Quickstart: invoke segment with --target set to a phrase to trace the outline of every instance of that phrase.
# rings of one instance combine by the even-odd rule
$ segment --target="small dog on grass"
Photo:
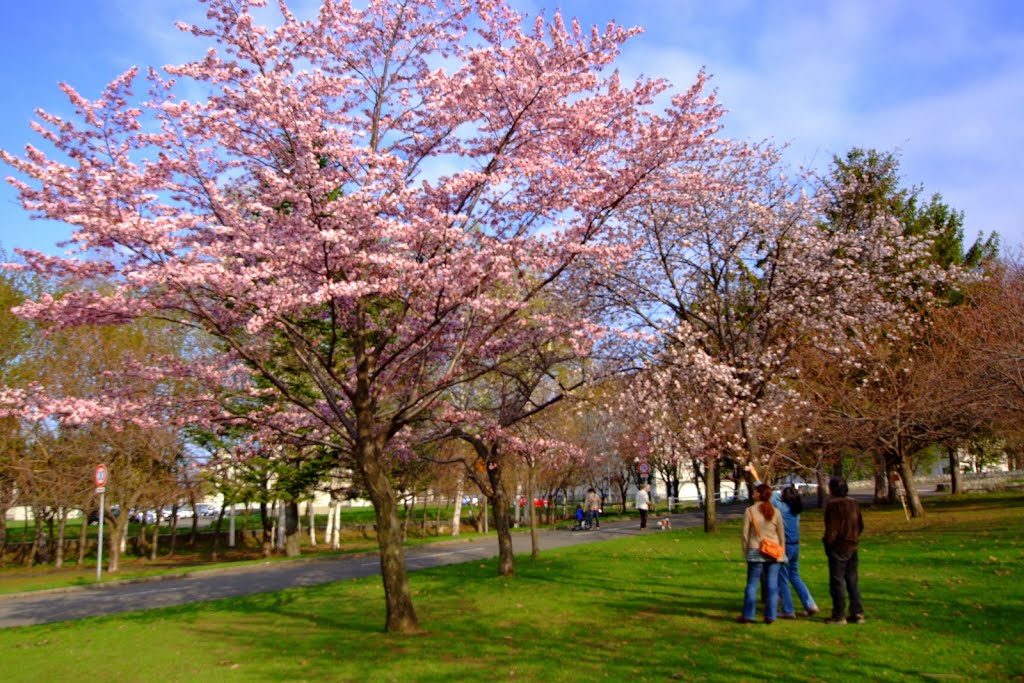
[[[662,518],[659,522],[660,529],[665,530],[671,530],[671,520],[668,518]]]

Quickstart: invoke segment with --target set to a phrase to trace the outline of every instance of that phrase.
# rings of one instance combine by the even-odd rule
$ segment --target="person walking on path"
[[[600,529],[601,498],[594,488],[589,488],[585,496],[584,507],[587,528],[594,529]]]
[[[866,622],[859,588],[858,571],[858,552],[859,538],[863,531],[863,520],[858,502],[848,496],[848,485],[842,478],[832,478],[829,483],[830,500],[826,506],[824,514],[825,531],[823,541],[829,565],[829,587],[833,605],[831,615],[825,623],[841,625],[850,622],[860,624]],[[845,598],[849,595],[849,618],[845,616]]]
[[[643,484],[638,491],[636,499],[636,507],[640,515],[640,529],[647,529],[647,520],[651,502],[650,491],[650,484]]]
[[[754,489],[755,504],[749,507],[744,517],[742,537],[744,555],[747,562],[747,580],[743,604],[743,611],[738,619],[738,623],[753,623],[756,613],[757,595],[762,573],[767,571],[767,599],[765,609],[765,623],[770,624],[774,622],[777,616],[779,593],[778,575],[781,564],[786,561],[785,554],[779,562],[760,553],[760,543],[762,539],[773,540],[780,544],[784,544],[785,532],[782,516],[770,502],[772,491],[770,487],[762,483]]]
[[[779,569],[779,593],[781,600],[781,608],[780,619],[794,619],[796,615],[790,587],[796,590],[799,599],[803,607],[805,616],[812,616],[818,613],[819,609],[799,573],[799,554],[800,548],[799,517],[803,509],[802,499],[798,491],[791,485],[780,491],[773,491],[770,501],[781,514],[784,523],[786,560]],[[746,468],[757,482],[762,483],[755,467],[752,463]]]

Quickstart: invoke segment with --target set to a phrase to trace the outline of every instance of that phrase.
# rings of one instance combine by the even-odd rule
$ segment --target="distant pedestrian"
[[[863,520],[858,502],[848,496],[848,485],[844,479],[834,478],[829,481],[830,500],[826,506],[824,514],[825,531],[823,541],[829,565],[829,587],[833,605],[831,615],[825,622],[830,624],[865,623],[865,617],[859,588],[858,569],[858,548],[860,536],[863,532]],[[847,594],[849,598],[849,618],[845,613]]]
[[[650,484],[643,484],[637,493],[636,502],[636,508],[639,512],[640,516],[640,529],[647,529],[647,523],[648,513],[651,505],[650,488]]]
[[[594,488],[589,488],[586,494],[584,502],[584,510],[586,518],[586,525],[592,529],[600,529],[601,498]]]

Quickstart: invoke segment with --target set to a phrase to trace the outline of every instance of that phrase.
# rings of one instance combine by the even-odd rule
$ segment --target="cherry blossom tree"
[[[101,274],[117,280],[116,290],[43,298],[20,309],[23,315],[65,326],[157,317],[200,329],[221,342],[226,353],[163,369],[215,385],[245,386],[236,369],[259,376],[277,400],[244,416],[266,432],[349,454],[375,508],[389,632],[419,628],[407,581],[390,462],[414,454],[411,434],[453,388],[480,375],[486,358],[498,359],[550,328],[582,340],[594,330],[576,314],[552,314],[524,324],[523,312],[580,258],[600,262],[628,253],[601,240],[620,214],[672,179],[669,171],[703,150],[720,113],[701,76],[657,114],[652,105],[670,86],[657,79],[625,85],[611,67],[622,43],[637,32],[613,25],[588,31],[556,14],[529,23],[499,0],[371,0],[363,10],[344,0],[326,0],[312,19],[297,18],[282,1],[277,27],[259,26],[251,10],[264,0],[209,0],[206,24],[180,26],[211,45],[206,55],[192,63],[147,71],[148,98],[135,97],[136,68],[113,81],[96,101],[62,85],[77,113],[71,121],[42,111],[35,128],[44,143],[1,158],[19,172],[14,182],[27,211],[76,226],[70,243],[89,259],[24,255],[35,270],[79,280]],[[149,403],[138,399],[107,402],[106,413],[151,415]],[[272,355],[285,344],[299,364],[282,373]],[[227,420],[240,411],[223,401],[203,417]],[[102,406],[75,403],[76,418],[93,419]],[[698,185],[696,175],[676,183]]]
[[[607,301],[643,335],[651,370],[644,379],[650,418],[679,433],[675,438],[710,457],[730,456],[739,461],[762,459],[758,432],[781,401],[798,399],[784,380],[794,378],[793,353],[807,343],[837,350],[849,343],[851,330],[868,328],[876,322],[899,320],[906,300],[892,293],[903,292],[924,276],[916,265],[929,246],[926,240],[908,238],[892,215],[881,209],[854,230],[825,229],[833,195],[812,179],[796,180],[786,176],[778,150],[769,145],[723,144],[722,149],[684,170],[716,179],[699,190],[676,194],[672,189],[631,213],[632,222],[621,237],[640,246],[629,268],[620,268],[608,278]],[[695,411],[679,410],[694,394],[712,405]],[[833,192],[852,192],[855,188],[839,185]],[[712,507],[706,529],[714,529]]]
[[[913,454],[923,447],[935,442],[952,441],[978,429],[976,390],[956,378],[963,368],[953,347],[943,344],[933,324],[944,308],[956,307],[972,279],[970,272],[994,258],[998,247],[997,237],[978,238],[965,250],[962,214],[948,208],[936,194],[926,203],[920,203],[921,187],[902,188],[898,155],[854,148],[843,158],[836,157],[825,185],[827,229],[834,234],[867,235],[880,223],[889,225],[889,251],[881,263],[904,269],[910,277],[891,281],[878,280],[878,290],[885,301],[903,311],[887,325],[877,326],[870,321],[856,321],[851,327],[862,342],[844,360],[845,367],[827,373],[839,378],[829,410],[838,410],[847,433],[862,432],[867,448],[881,455],[884,469],[898,472],[915,518],[925,515],[913,479]]]
[[[579,450],[553,434],[553,430],[543,425],[543,416],[586,382],[585,363],[580,362],[577,350],[558,346],[556,337],[541,339],[539,344],[517,348],[514,358],[506,358],[491,372],[483,373],[478,381],[462,386],[450,403],[450,410],[440,415],[443,432],[434,439],[461,439],[472,447],[476,458],[456,460],[465,467],[465,476],[475,483],[491,505],[499,544],[498,574],[511,577],[515,572],[511,532],[512,520],[510,512],[513,503],[505,473],[518,463],[524,464],[528,473],[528,499],[535,494],[534,477],[538,465],[555,458],[567,461]],[[534,555],[540,554],[535,515],[531,514],[531,532]],[[543,309],[549,313],[554,306],[548,305]]]

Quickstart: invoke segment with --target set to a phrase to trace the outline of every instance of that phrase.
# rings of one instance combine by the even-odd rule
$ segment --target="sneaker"
[[[749,619],[742,615],[737,618],[737,623],[743,624],[747,624],[754,623],[754,619]]]
[[[764,622],[767,625],[773,624],[775,620],[773,619],[766,618],[765,617]]]
[[[824,623],[832,625],[847,625],[847,619],[841,616],[839,617],[832,617],[826,618]]]
[[[804,612],[805,616],[811,617],[819,613],[820,609],[816,606],[812,606],[807,608]]]
[[[780,619],[795,619],[797,618],[795,613],[782,613],[778,615]]]
[[[864,614],[857,614],[852,616],[848,620],[849,622],[855,624],[864,624],[866,620]]]

